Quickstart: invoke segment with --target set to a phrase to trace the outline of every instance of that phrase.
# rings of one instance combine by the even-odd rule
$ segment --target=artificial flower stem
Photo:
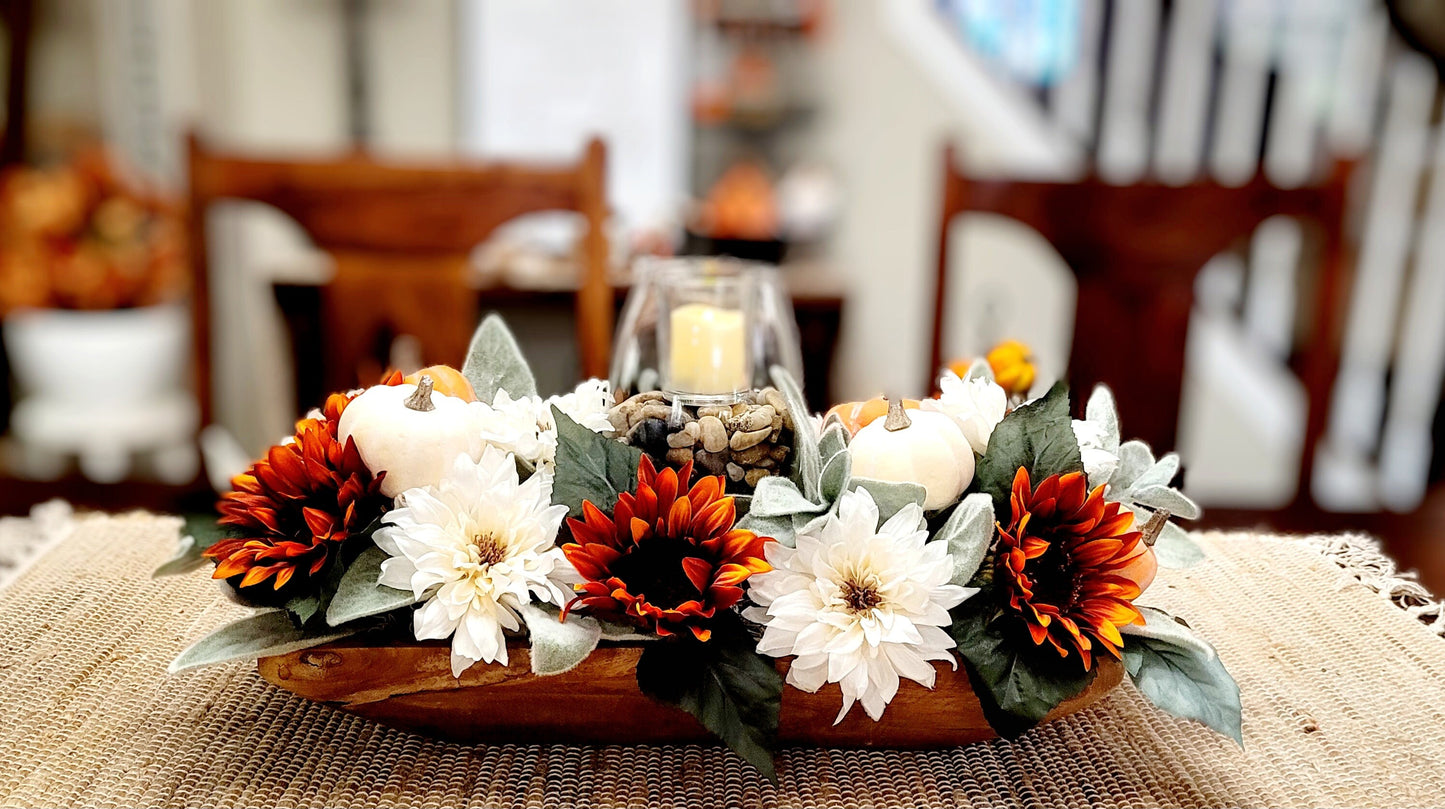
[[[434,410],[435,406],[431,400],[434,384],[430,375],[422,375],[418,381],[416,389],[411,396],[404,401],[404,406],[412,410],[420,412],[426,412]]]

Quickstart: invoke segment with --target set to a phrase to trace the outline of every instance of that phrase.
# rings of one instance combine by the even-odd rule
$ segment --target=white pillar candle
[[[747,370],[743,311],[700,303],[688,303],[672,309],[670,320],[669,389],[675,393],[703,395],[724,395],[747,389],[751,385]]]

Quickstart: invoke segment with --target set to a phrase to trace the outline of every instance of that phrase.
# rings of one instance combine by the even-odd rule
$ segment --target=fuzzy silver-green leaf
[[[170,664],[168,671],[173,674],[185,670],[237,660],[249,660],[284,654],[315,646],[354,634],[355,630],[331,628],[323,630],[298,628],[285,610],[272,610],[244,618],[222,627],[186,649]]]
[[[995,531],[993,500],[988,494],[974,493],[967,496],[960,502],[936,536],[937,540],[947,542],[954,567],[951,583],[964,587],[974,577],[992,542]]]
[[[486,316],[474,334],[461,372],[471,384],[479,401],[491,404],[498,390],[504,390],[513,398],[538,395],[535,378],[513,335],[499,315],[493,313]]]
[[[586,616],[570,615],[565,621],[561,620],[560,612],[554,609],[546,609],[530,603],[521,605],[519,612],[527,627],[530,638],[530,656],[532,673],[541,676],[561,674],[576,667],[595,649],[603,633],[597,620]]]
[[[383,563],[391,557],[379,547],[372,547],[361,553],[345,571],[326,611],[326,622],[332,626],[339,626],[352,621],[383,614],[415,604],[417,600],[413,592],[380,585],[379,580]]]

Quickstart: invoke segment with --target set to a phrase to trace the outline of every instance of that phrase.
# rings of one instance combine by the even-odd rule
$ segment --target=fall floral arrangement
[[[144,193],[124,181],[100,150],[88,150],[78,155],[71,163],[48,168],[18,167],[0,174],[0,314],[19,308],[105,310],[143,306],[174,300],[185,292],[190,272],[185,261],[184,231],[179,211],[159,198]]]
[[[1171,486],[1180,462],[1174,454],[1158,459],[1140,442],[1122,442],[1110,391],[1098,387],[1076,421],[1063,385],[1026,402],[1033,374],[1016,350],[944,375],[932,400],[840,404],[823,418],[809,416],[798,384],[780,368],[767,400],[787,409],[793,443],[786,470],[749,480],[750,492],[665,448],[651,455],[623,429],[640,429],[600,380],[543,400],[514,340],[497,317],[482,323],[461,372],[440,366],[331,398],[236,481],[213,518],[192,521],[179,554],[157,573],[177,573],[209,563],[227,593],[260,611],[194,644],[174,662],[173,671],[221,661],[281,654],[363,632],[395,641],[448,640],[452,672],[507,663],[509,645],[528,643],[533,675],[568,672],[604,642],[641,645],[635,676],[641,692],[687,711],[769,776],[783,688],[814,692],[836,683],[839,723],[855,707],[879,721],[906,679],[932,689],[938,665],[964,668],[989,722],[1001,736],[1018,736],[1087,688],[1105,661],[1120,661],[1140,691],[1164,709],[1240,739],[1240,694],[1210,645],[1172,615],[1137,603],[1161,564],[1189,564],[1200,553],[1172,517],[1196,518],[1198,506]]]

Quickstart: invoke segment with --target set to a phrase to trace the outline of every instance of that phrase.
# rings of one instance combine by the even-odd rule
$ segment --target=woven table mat
[[[293,696],[262,681],[251,664],[237,662],[168,678],[165,666],[188,643],[241,613],[202,574],[152,581],[148,572],[172,551],[180,521],[144,515],[87,518],[0,595],[0,805],[561,806],[993,806],[1415,806],[1445,804],[1445,641],[1304,542],[1240,534],[1203,535],[1208,560],[1186,571],[1163,571],[1143,601],[1178,612],[1216,644],[1243,691],[1244,746],[1153,709],[1128,683],[1086,712],[1035,729],[1020,739],[929,752],[793,749],[780,752],[776,787],[719,747],[460,746],[396,731]]]

